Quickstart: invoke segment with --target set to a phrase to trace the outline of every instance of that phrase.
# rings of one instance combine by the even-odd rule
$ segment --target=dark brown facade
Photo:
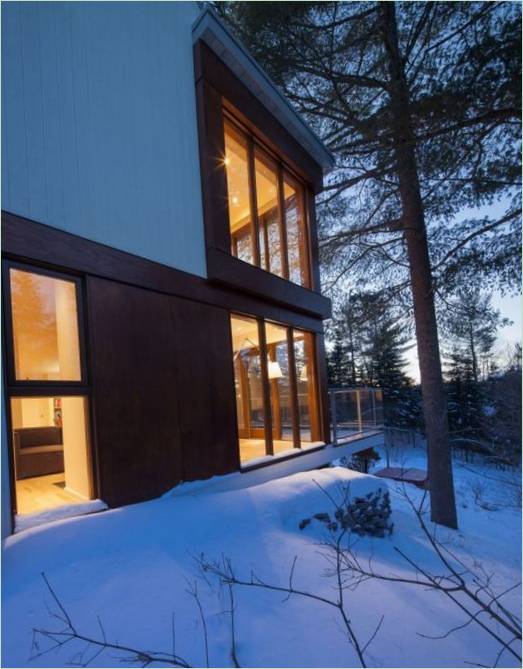
[[[72,277],[78,286],[80,322],[84,375],[79,386],[54,388],[52,383],[17,382],[12,373],[13,353],[9,300],[4,300],[4,363],[6,398],[56,393],[73,395],[79,391],[89,399],[90,456],[93,470],[93,494],[113,507],[156,497],[179,483],[240,470],[230,318],[233,313],[271,321],[313,333],[313,353],[317,379],[319,440],[329,442],[329,424],[322,319],[330,316],[330,301],[320,294],[317,243],[313,194],[321,188],[321,168],[202,42],[194,47],[208,279],[203,279],[6,212],[2,214],[3,259],[7,268],[12,263]],[[275,161],[282,155],[307,188],[308,229],[311,288],[305,288],[233,257],[230,252],[225,175],[217,163],[223,155],[223,110],[231,111],[274,152]],[[263,364],[267,365],[267,345],[262,342]]]

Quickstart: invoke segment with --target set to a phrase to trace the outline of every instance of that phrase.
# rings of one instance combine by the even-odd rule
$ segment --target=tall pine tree
[[[358,271],[367,279],[385,283],[397,293],[410,287],[415,322],[427,436],[432,520],[454,527],[457,525],[445,401],[434,302],[434,286],[457,285],[462,275],[509,282],[520,272],[520,191],[521,49],[520,7],[517,3],[325,2],[224,2],[217,5],[291,101],[303,112],[336,155],[338,169],[332,174],[323,203],[323,252],[329,261],[330,285]],[[457,231],[452,217],[463,208],[489,204],[504,197],[506,211],[496,219],[480,216],[464,221]]]

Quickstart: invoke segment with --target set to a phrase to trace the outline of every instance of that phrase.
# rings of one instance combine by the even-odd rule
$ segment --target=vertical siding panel
[[[20,3],[13,3],[8,12],[2,9],[2,66],[4,78],[4,84],[2,92],[2,114],[4,118],[6,134],[3,140],[8,137],[9,147],[9,161],[7,165],[3,165],[2,174],[9,174],[9,200],[3,203],[4,207],[17,207],[22,215],[30,216],[30,207],[28,187],[27,156],[27,147],[25,125],[25,105],[23,85],[23,54],[21,46],[20,23]]]
[[[206,272],[197,138],[191,26],[199,11],[197,3],[6,3],[3,8],[3,25],[7,38],[3,41],[4,95],[2,99],[7,147],[3,154],[4,166],[3,192],[8,194],[5,209],[76,234],[204,277]],[[18,21],[23,25],[23,42]]]

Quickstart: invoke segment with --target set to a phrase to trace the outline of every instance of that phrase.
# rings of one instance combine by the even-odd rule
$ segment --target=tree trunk
[[[431,519],[435,522],[453,528],[457,528],[457,519],[452,470],[452,461],[449,440],[447,410],[441,367],[430,262],[415,150],[414,136],[410,117],[409,92],[404,70],[404,62],[399,49],[395,8],[395,2],[380,2],[380,10],[384,43],[390,80],[389,89],[400,197],[402,208],[402,222],[409,263],[422,391],[424,416],[426,428],[431,507]]]

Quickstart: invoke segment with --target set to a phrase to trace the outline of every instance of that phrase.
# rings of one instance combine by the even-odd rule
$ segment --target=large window
[[[8,390],[12,439],[12,463],[14,472],[17,513],[22,514],[46,511],[55,507],[84,502],[94,497],[90,457],[88,407],[89,387],[84,373],[81,317],[81,284],[79,279],[22,265],[7,263],[5,274],[5,299],[7,314],[7,332]]]
[[[270,455],[292,452],[298,449],[322,444],[319,414],[314,352],[314,339],[311,333],[289,327],[282,324],[233,314],[231,321],[234,373],[240,457],[242,464]]]
[[[304,188],[285,166],[278,161],[251,136],[227,117],[224,123],[225,164],[227,181],[231,253],[240,259],[300,285],[310,287],[309,259]]]

